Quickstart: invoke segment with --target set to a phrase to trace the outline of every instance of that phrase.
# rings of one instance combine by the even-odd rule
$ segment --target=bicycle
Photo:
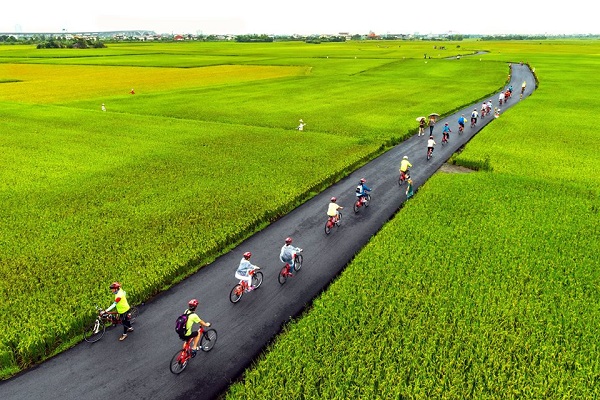
[[[85,341],[89,343],[95,343],[103,337],[107,327],[114,326],[122,323],[119,315],[116,311],[106,312],[101,308],[95,305],[98,314],[94,322],[89,327],[84,330],[83,336]],[[129,313],[129,320],[132,324],[140,313],[137,307],[130,307]]]
[[[359,197],[354,204],[353,208],[355,213],[357,213],[362,206],[367,207],[368,207],[371,200],[371,195],[369,194],[364,195],[366,196],[359,196]]]
[[[235,304],[242,298],[243,294],[249,291],[248,283],[244,280],[240,280],[238,284],[233,287],[230,293],[230,301]],[[259,288],[263,281],[263,273],[257,270],[250,270],[249,273],[252,277],[252,285],[255,290]]]
[[[287,280],[287,278],[293,276],[291,272],[290,273],[291,268],[290,264],[286,263],[280,271],[278,276],[278,280],[280,284],[284,284]],[[303,258],[302,254],[300,254],[303,250],[299,250],[298,252],[294,254],[294,258],[293,262],[294,266],[294,271],[298,271],[302,268]]]
[[[328,219],[325,226],[325,232],[328,236],[334,226],[338,226],[339,227],[341,223],[342,213],[338,211],[338,216],[337,221],[335,216],[328,216]]]
[[[185,341],[183,348],[175,353],[170,362],[170,371],[174,374],[179,374],[186,368],[190,359],[195,357],[197,353],[196,351],[192,349],[191,344],[194,338],[192,337]],[[200,344],[200,349],[205,352],[212,350],[217,340],[217,332],[213,329],[209,329],[205,331],[202,325],[197,333],[201,335]]]
[[[443,133],[442,136],[442,140],[441,142],[442,146],[447,143],[448,143],[449,134],[445,133]]]
[[[398,185],[401,186],[402,186],[403,183],[410,178],[410,174],[408,169],[405,171],[400,171],[400,175],[398,181]]]
[[[458,131],[459,135],[463,133],[464,129],[464,125],[459,125],[459,127]]]
[[[430,160],[432,156],[433,152],[433,147],[428,147],[427,154],[427,160]]]

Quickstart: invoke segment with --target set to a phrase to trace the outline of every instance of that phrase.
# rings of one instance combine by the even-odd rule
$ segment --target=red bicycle
[[[86,342],[92,343],[96,342],[102,338],[107,328],[108,327],[115,326],[122,323],[120,316],[116,311],[106,312],[96,305],[97,314],[98,314],[92,325],[85,329],[83,335]],[[129,320],[132,324],[139,315],[139,310],[135,307],[130,307],[128,314]]]
[[[230,301],[235,304],[235,303],[239,302],[243,295],[245,293],[249,291],[248,283],[244,280],[240,280],[238,284],[234,286],[230,293]],[[259,288],[263,281],[263,273],[257,270],[250,270],[249,273],[252,277],[252,285],[255,290]]]
[[[331,231],[334,226],[338,226],[339,227],[341,223],[342,213],[338,211],[338,216],[337,221],[335,216],[329,216],[325,226],[325,233],[328,235]]]
[[[427,154],[427,160],[430,160],[432,156],[433,152],[433,147],[428,147]]]
[[[442,145],[447,144],[448,142],[449,137],[449,133],[445,132],[443,132],[442,137],[442,142],[441,140]]]
[[[170,371],[175,374],[181,373],[187,366],[190,359],[195,357],[197,353],[196,351],[192,349],[191,344],[194,338],[193,337],[186,340],[182,349],[176,352],[170,362]],[[217,332],[213,329],[209,329],[205,331],[202,325],[197,333],[201,335],[200,344],[200,349],[205,352],[212,350],[217,340]]]
[[[282,268],[278,276],[278,280],[280,284],[284,284],[287,280],[287,278],[293,276],[290,271],[291,267],[289,263],[286,263]],[[300,254],[301,250],[294,254],[294,258],[293,262],[294,266],[294,271],[298,271],[302,268],[303,258],[302,254]]]
[[[371,200],[371,198],[370,194],[366,194],[365,196],[359,196],[355,203],[353,208],[355,213],[357,213],[361,207],[368,207]]]
[[[400,171],[400,175],[398,181],[399,186],[402,186],[403,183],[410,178],[410,174],[408,169],[405,171]]]
[[[463,133],[464,129],[464,125],[459,125],[458,131],[459,133],[459,135]]]

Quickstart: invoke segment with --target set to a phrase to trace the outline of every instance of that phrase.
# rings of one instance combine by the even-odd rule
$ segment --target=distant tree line
[[[274,38],[271,36],[264,34],[259,35],[255,34],[251,34],[253,35],[238,35],[235,37],[235,41],[238,42],[273,42]]]
[[[517,40],[544,40],[548,37],[544,35],[508,35],[498,36],[492,35],[490,36],[482,36],[479,40],[486,41],[491,41],[498,40],[496,41]]]
[[[38,43],[36,47],[38,49],[45,49],[68,48],[80,49],[91,48],[105,48],[106,46],[103,42],[95,40],[80,38],[75,39],[71,40],[50,38],[48,40]]]

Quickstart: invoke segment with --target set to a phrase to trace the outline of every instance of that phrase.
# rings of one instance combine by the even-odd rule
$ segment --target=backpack
[[[361,193],[362,191],[362,186],[360,185],[359,184],[356,188],[356,193]]]
[[[184,336],[186,332],[187,328],[188,313],[186,312],[178,317],[176,321],[175,332],[180,336]]]

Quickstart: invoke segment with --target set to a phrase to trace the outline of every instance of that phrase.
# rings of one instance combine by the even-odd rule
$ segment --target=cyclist
[[[472,127],[476,125],[478,117],[478,114],[476,109],[475,108],[471,114],[471,125]]]
[[[113,303],[105,310],[102,312],[108,312],[115,308],[118,314],[123,326],[123,333],[119,340],[122,341],[126,339],[128,332],[132,332],[134,330],[132,326],[130,321],[129,314],[130,307],[126,298],[126,292],[122,288],[120,282],[113,282],[110,286],[111,292],[115,295],[115,299]]]
[[[499,98],[499,105],[502,105],[505,99],[505,94],[503,90],[501,93],[500,91]]]
[[[412,166],[412,165],[409,161],[408,156],[404,155],[406,156],[403,156],[403,160],[401,161],[399,170],[401,175],[404,175],[404,179],[408,179],[410,176],[409,170]]]
[[[198,330],[192,331],[194,323],[197,323],[205,327],[210,327],[211,324],[202,320],[195,311],[199,303],[197,299],[193,299],[188,302],[188,309],[183,313],[188,315],[186,326],[186,330],[184,335],[179,337],[184,341],[183,348],[185,347],[185,342],[191,338],[195,338],[194,339],[192,350],[199,351],[198,344],[200,337]]]
[[[338,205],[337,202],[336,204],[337,199],[336,197],[332,197],[329,204],[328,208],[327,215],[331,217],[335,217],[335,223],[337,224],[339,221],[339,210],[343,209],[343,207]]]
[[[462,114],[460,118],[459,116],[458,122],[459,126],[459,131],[463,131],[465,126],[466,120],[464,114]]]
[[[280,259],[284,264],[288,263],[290,267],[289,271],[289,275],[293,277],[294,267],[294,260],[297,253],[303,250],[292,245],[292,238],[288,236],[285,240],[285,244],[282,247],[280,253]]]
[[[487,105],[484,101],[481,106],[480,114],[482,118],[485,117],[486,113]]]
[[[486,113],[489,114],[491,114],[493,108],[493,104],[491,98],[487,103]]]
[[[358,199],[365,200],[368,194],[371,190],[367,185],[366,187],[366,180],[365,178],[361,178],[358,185],[356,189],[356,195]]]
[[[443,137],[442,142],[446,142],[447,144],[449,137],[449,133],[451,133],[451,130],[448,124],[449,123],[445,123],[442,132]]]
[[[256,270],[260,269],[259,267],[254,265],[250,263],[249,259],[251,258],[252,254],[251,252],[245,252],[236,271],[235,276],[238,279],[245,281],[248,285],[248,291],[251,291],[255,289],[252,283],[252,275],[250,275],[250,270]]]
[[[428,154],[430,150],[431,152],[432,155],[433,153],[434,147],[436,144],[436,142],[434,140],[432,135],[431,135],[428,140],[427,146],[428,148]]]

